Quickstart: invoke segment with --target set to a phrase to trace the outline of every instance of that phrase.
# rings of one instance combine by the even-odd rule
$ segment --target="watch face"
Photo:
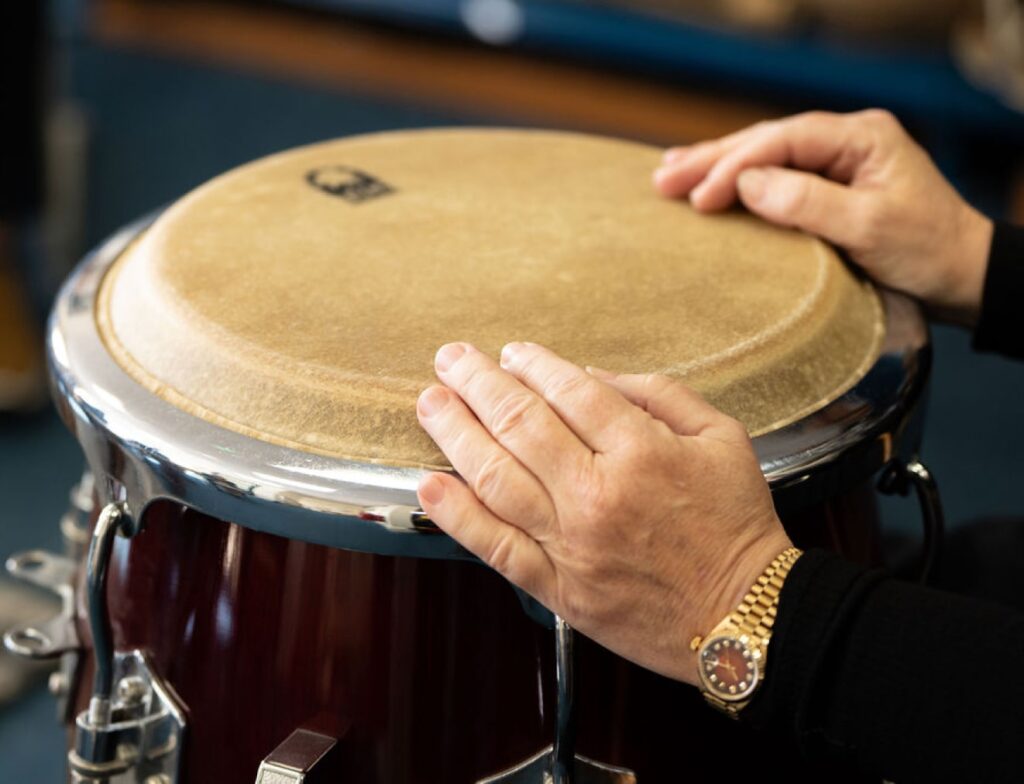
[[[757,655],[740,640],[724,635],[709,639],[701,648],[699,656],[700,675],[706,689],[719,698],[728,701],[742,700],[750,696],[758,682],[759,673]]]

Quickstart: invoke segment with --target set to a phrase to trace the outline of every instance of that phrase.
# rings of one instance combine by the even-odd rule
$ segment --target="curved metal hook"
[[[926,583],[934,570],[940,555],[945,526],[944,517],[938,486],[932,473],[917,456],[905,464],[893,462],[883,475],[879,483],[879,489],[888,494],[897,493],[905,497],[912,486],[918,499],[922,514],[923,538],[918,570],[918,579],[922,584]]]
[[[114,651],[108,605],[106,599],[107,576],[113,544],[117,533],[128,518],[121,503],[109,503],[102,509],[95,526],[86,561],[88,616],[95,657],[95,673],[93,691],[88,710],[89,723],[94,726],[106,726],[110,720],[114,673]]]

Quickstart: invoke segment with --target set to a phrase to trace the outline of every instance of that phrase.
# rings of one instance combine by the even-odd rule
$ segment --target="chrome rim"
[[[125,227],[85,258],[62,288],[49,323],[48,350],[54,396],[62,416],[81,445],[96,481],[100,503],[119,502],[133,521],[141,521],[146,505],[161,498],[179,502],[212,516],[269,533],[335,547],[392,555],[440,558],[470,558],[459,545],[432,526],[419,509],[415,488],[426,471],[314,455],[262,441],[204,422],[151,394],[126,374],[105,349],[95,324],[94,305],[103,274],[129,243],[155,219],[155,214]],[[883,291],[888,333],[879,359],[862,380],[839,399],[795,423],[753,440],[764,472],[778,503],[808,503],[865,479],[895,457],[913,455],[919,442],[921,397],[930,364],[929,334],[917,306],[905,297]]]

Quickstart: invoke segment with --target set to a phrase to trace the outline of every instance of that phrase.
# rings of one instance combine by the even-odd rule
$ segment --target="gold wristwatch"
[[[724,619],[704,638],[697,636],[690,643],[691,649],[698,652],[698,669],[704,697],[713,706],[733,718],[750,702],[763,680],[766,665],[767,649],[776,615],[779,593],[792,566],[802,554],[801,550],[791,547],[779,554],[757,579],[736,610]]]

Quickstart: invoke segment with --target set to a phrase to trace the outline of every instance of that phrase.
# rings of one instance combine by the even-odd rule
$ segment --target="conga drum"
[[[33,552],[11,558],[11,571],[59,591],[66,601],[60,618],[7,634],[8,647],[29,655],[63,657],[52,683],[70,726],[69,775],[76,782],[437,784],[731,780],[719,761],[741,742],[750,750],[767,741],[705,707],[697,691],[643,670],[581,636],[441,533],[419,509],[415,489],[424,471],[452,469],[415,420],[415,399],[432,380],[432,359],[438,345],[464,339],[495,355],[510,339],[542,342],[576,363],[680,377],[749,428],[782,517],[798,545],[830,547],[864,562],[880,555],[872,485],[887,466],[890,484],[928,476],[915,460],[929,360],[928,336],[916,307],[902,297],[873,289],[821,241],[735,213],[708,217],[655,195],[648,182],[660,152],[645,145],[571,133],[466,129],[388,133],[338,140],[278,154],[227,173],[113,237],[82,262],[60,293],[49,328],[49,357],[57,407],[82,446],[93,483],[91,505],[78,493],[71,529],[91,537],[82,558]],[[793,780],[840,780],[842,774],[794,766]]]

